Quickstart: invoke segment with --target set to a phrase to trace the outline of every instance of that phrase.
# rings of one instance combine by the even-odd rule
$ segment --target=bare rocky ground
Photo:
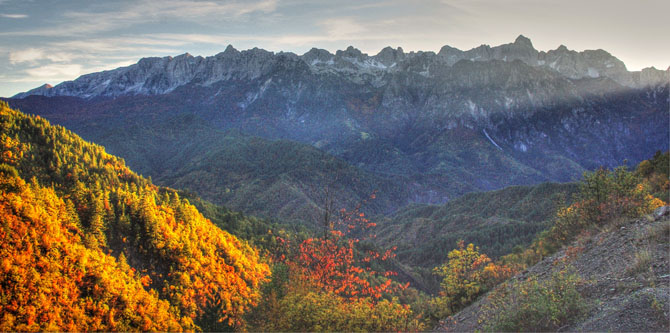
[[[669,332],[670,326],[670,206],[660,208],[653,214],[634,220],[623,220],[603,228],[602,230],[582,235],[570,245],[513,278],[517,280],[524,280],[533,275],[539,280],[549,279],[554,272],[559,271],[569,265],[586,282],[579,286],[579,291],[587,301],[589,309],[583,318],[576,318],[571,324],[561,327],[559,331],[622,331]],[[436,330],[461,332],[483,330],[487,323],[482,313],[482,308],[488,303],[487,294],[471,305],[458,313],[442,321]]]

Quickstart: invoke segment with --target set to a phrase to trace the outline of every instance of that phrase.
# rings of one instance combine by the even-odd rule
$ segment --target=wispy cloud
[[[78,11],[65,12],[61,16],[52,19],[48,28],[39,28],[27,30],[0,32],[0,36],[33,36],[60,37],[88,35],[128,28],[138,24],[154,23],[169,20],[199,24],[210,22],[215,23],[243,20],[246,16],[256,13],[269,14],[277,9],[277,0],[222,1],[154,0],[140,0],[119,5],[115,2],[107,2],[100,4],[95,4]]]
[[[28,18],[29,16],[25,14],[6,14],[2,13],[4,14],[0,14],[0,17],[15,19],[19,19]]]
[[[38,49],[32,48],[27,49],[11,52],[10,51],[9,58],[9,62],[12,64],[16,64],[28,62],[33,62],[42,59],[44,55],[43,51]]]
[[[47,49],[28,48],[11,52],[9,54],[9,61],[12,65],[25,63],[34,64],[44,60],[48,60],[52,62],[67,62],[77,58],[77,53],[71,52],[66,52],[58,51],[61,49],[53,49],[45,48]]]
[[[54,64],[50,65],[27,69],[26,72],[30,77],[44,79],[67,78],[76,77],[82,73],[82,66],[77,64]]]

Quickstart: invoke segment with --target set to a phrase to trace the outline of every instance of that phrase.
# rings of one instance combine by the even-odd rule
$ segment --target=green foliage
[[[657,198],[666,202],[670,202],[670,151],[662,153],[658,150],[651,159],[642,161],[636,168],[635,173],[641,177],[647,180],[651,188],[650,189],[651,193]]]
[[[410,267],[412,272],[405,275],[406,281],[411,281],[413,286],[420,287],[424,292],[438,293],[440,282],[432,272],[432,268],[443,264],[447,259],[447,255],[461,239],[468,243],[481,244],[481,250],[494,258],[526,248],[541,232],[549,227],[557,208],[566,202],[577,189],[577,185],[573,183],[562,184],[544,183],[532,186],[514,186],[497,191],[470,193],[450,201],[443,205],[410,205],[391,217],[380,220],[377,241],[383,246],[398,245],[397,260],[401,263]]]
[[[580,218],[596,224],[603,224],[617,217],[628,217],[633,218],[650,211],[651,200],[647,200],[649,193],[648,185],[643,183],[639,176],[631,172],[624,166],[611,171],[601,168],[593,172],[585,172],[575,201],[579,204],[575,206],[579,211]]]
[[[488,296],[490,302],[484,307],[482,320],[486,323],[485,330],[490,331],[554,331],[578,320],[588,311],[588,304],[578,290],[579,285],[585,283],[575,274],[565,270],[554,273],[548,281],[540,281],[533,277],[523,281],[515,281],[510,283]]]

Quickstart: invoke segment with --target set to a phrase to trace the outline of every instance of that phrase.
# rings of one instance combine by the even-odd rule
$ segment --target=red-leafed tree
[[[266,286],[262,302],[251,319],[253,329],[263,331],[350,331],[355,330],[378,331],[417,331],[424,328],[421,317],[413,312],[409,305],[399,303],[398,298],[401,290],[407,288],[409,284],[403,285],[393,282],[390,278],[396,272],[375,268],[387,266],[380,263],[394,257],[395,247],[384,251],[378,251],[364,241],[374,237],[370,230],[376,226],[359,210],[364,202],[350,211],[324,209],[325,214],[319,218],[319,225],[323,227],[318,236],[301,240],[293,238],[276,237],[273,268],[273,281]],[[267,318],[279,318],[274,321]],[[374,199],[374,193],[369,199]]]
[[[358,204],[351,212],[341,208],[335,218],[326,209],[323,225],[327,229],[321,237],[309,238],[300,243],[290,265],[299,272],[302,277],[310,281],[319,287],[347,298],[356,297],[371,297],[378,300],[385,293],[408,287],[392,283],[388,277],[398,274],[392,271],[378,271],[372,268],[373,261],[385,261],[395,256],[394,251],[395,247],[382,252],[374,250],[356,251],[356,244],[374,237],[370,230],[377,225],[371,221],[360,211],[362,204]],[[374,192],[369,199],[376,198]],[[378,279],[379,275],[385,278]]]

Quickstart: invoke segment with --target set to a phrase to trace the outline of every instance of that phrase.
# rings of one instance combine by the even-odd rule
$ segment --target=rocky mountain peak
[[[353,58],[354,59],[361,60],[368,56],[364,54],[359,50],[352,46],[348,46],[346,50],[342,51],[343,50],[339,50],[336,52],[336,56],[339,57]]]
[[[376,55],[375,54],[374,58],[386,66],[390,66],[399,62],[405,59],[406,55],[401,47],[394,49],[388,46],[383,49]]]
[[[144,57],[139,60],[137,64],[140,68],[148,68],[153,66],[159,62],[160,62],[164,59],[159,57],[158,57]],[[171,57],[166,57],[165,59],[171,59]]]
[[[186,52],[186,53],[179,55],[173,58],[176,59],[183,59],[194,58],[190,53]]]
[[[327,50],[314,48],[300,56],[293,54],[278,54],[257,48],[241,51],[228,44],[224,51],[214,56],[205,58],[187,53],[174,57],[152,57],[140,59],[137,64],[108,71],[84,75],[73,81],[64,82],[52,88],[39,87],[14,97],[24,97],[30,95],[94,97],[99,96],[115,96],[139,94],[164,94],[189,83],[209,85],[234,79],[255,79],[270,72],[277,66],[300,69],[296,74],[284,70],[285,75],[302,75],[305,67],[290,63],[297,61],[305,63],[310,70],[310,75],[335,74],[345,80],[360,84],[370,83],[378,87],[389,83],[387,73],[405,71],[416,73],[427,78],[445,74],[458,62],[462,60],[486,63],[495,68],[495,61],[509,62],[520,61],[531,67],[540,67],[556,72],[569,79],[593,78],[609,78],[621,85],[631,87],[643,86],[667,82],[664,71],[650,69],[643,72],[629,72],[621,61],[604,50],[571,51],[562,44],[557,50],[539,52],[535,50],[529,38],[519,35],[514,42],[492,47],[485,44],[465,52],[445,44],[438,53],[421,51],[407,53],[401,48],[386,47],[374,56],[369,56],[352,46],[337,51],[334,55]]]
[[[229,55],[238,54],[239,52],[238,50],[234,48],[230,43],[223,52],[222,54],[225,55]]]
[[[328,51],[324,49],[313,48],[301,56],[306,63],[310,65],[314,65],[318,63],[326,63],[332,59],[334,55]]]
[[[530,39],[522,35],[519,35],[514,42],[515,45],[526,47],[533,48],[533,47],[532,43]]]

